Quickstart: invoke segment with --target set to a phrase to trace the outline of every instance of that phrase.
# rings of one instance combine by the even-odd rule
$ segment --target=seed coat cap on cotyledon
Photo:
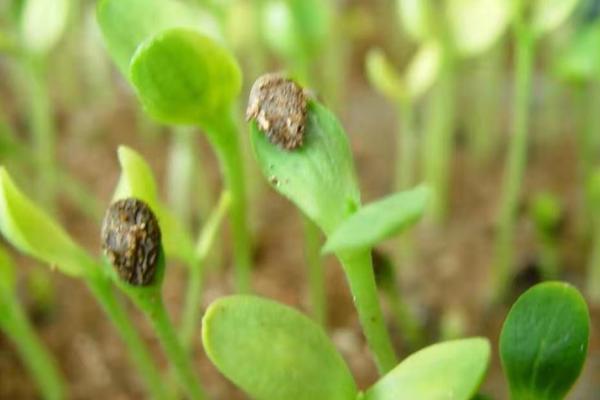
[[[307,109],[307,96],[305,92],[297,83],[280,73],[269,73],[258,78],[251,89],[246,116],[247,121],[255,119],[258,127],[268,138],[271,142],[286,150],[292,150],[301,146],[304,138]]]
[[[161,231],[155,215],[147,204],[137,198],[127,198],[115,202],[108,208],[103,221],[101,233],[102,248],[107,258],[115,268],[120,278],[130,284],[137,286],[147,286],[152,282],[157,270],[161,248]]]

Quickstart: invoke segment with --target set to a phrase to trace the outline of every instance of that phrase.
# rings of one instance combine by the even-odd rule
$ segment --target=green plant
[[[202,339],[209,358],[224,375],[252,397],[259,400],[346,399],[386,400],[431,399],[450,398],[454,400],[469,399],[474,395],[485,374],[490,354],[490,347],[487,339],[475,338],[440,343],[426,348],[410,356],[386,374],[364,392],[360,392],[347,366],[321,327],[295,310],[272,301],[250,296],[232,296],[219,299],[211,305],[204,316]]]
[[[557,197],[550,193],[543,192],[535,196],[531,204],[530,214],[533,221],[536,235],[539,247],[540,257],[539,261],[543,279],[555,279],[559,278],[561,260],[560,257],[558,241],[558,233],[563,217],[563,207],[560,201]]]
[[[85,282],[112,322],[125,342],[135,365],[148,388],[149,394],[155,398],[167,398],[166,391],[160,383],[160,375],[146,347],[122,306],[117,300],[111,286],[111,279],[103,267],[74,242],[66,232],[23,194],[14,184],[4,168],[0,168],[0,233],[19,251],[51,266],[69,276],[80,279]]]
[[[562,1],[559,6],[550,0],[537,0],[532,2],[520,0],[515,0],[512,5],[512,26],[515,45],[515,71],[512,136],[510,141],[509,152],[506,162],[502,196],[500,202],[496,240],[494,244],[493,273],[492,288],[490,292],[495,302],[504,297],[511,278],[513,258],[513,236],[517,218],[520,190],[527,161],[528,136],[529,124],[529,112],[531,97],[531,84],[536,44],[539,39],[556,28],[567,19],[577,4],[577,0]]]
[[[15,344],[25,365],[35,380],[42,397],[48,400],[59,400],[65,398],[66,394],[64,379],[54,360],[36,334],[19,302],[17,301],[15,268],[11,259],[6,250],[0,247],[0,328]]]
[[[510,387],[511,399],[516,400],[543,399],[552,400],[563,399],[576,380],[580,373],[587,355],[590,326],[589,314],[585,301],[576,289],[568,284],[557,282],[547,282],[535,286],[523,294],[512,307],[503,325],[499,346],[503,369]]]
[[[232,228],[236,270],[236,286],[239,291],[248,291],[250,284],[250,241],[247,223],[245,184],[236,125],[233,115],[234,102],[241,88],[241,73],[236,61],[225,47],[202,31],[203,26],[196,23],[194,10],[178,2],[162,0],[143,1],[139,0],[104,0],[98,3],[97,16],[109,53],[123,75],[129,80],[146,112],[155,119],[163,123],[200,126],[213,146],[221,164],[226,185],[231,195],[230,217]]]
[[[386,329],[377,296],[370,251],[375,244],[404,230],[417,221],[422,214],[429,194],[427,188],[421,187],[405,193],[400,193],[362,208],[360,204],[360,194],[356,180],[352,157],[345,133],[335,117],[325,108],[315,101],[307,99],[301,90],[289,90],[270,86],[258,104],[251,100],[249,106],[258,121],[251,121],[251,140],[256,158],[265,177],[276,190],[291,201],[326,234],[328,240],[323,248],[323,253],[335,253],[344,268],[364,332],[379,370],[386,373],[396,365],[394,352]],[[306,107],[306,113],[299,129],[289,132],[285,122],[298,113],[298,107],[290,110],[289,106]],[[294,148],[279,146],[279,139],[291,134],[301,135]],[[266,135],[262,131],[266,126],[281,127]],[[287,86],[295,83],[282,80],[281,85]],[[300,96],[293,99],[288,96]]]

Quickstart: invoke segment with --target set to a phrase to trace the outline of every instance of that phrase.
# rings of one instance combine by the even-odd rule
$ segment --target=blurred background
[[[187,0],[197,10],[200,29],[228,46],[242,66],[244,82],[238,113],[249,193],[254,264],[252,283],[254,292],[311,312],[304,223],[294,206],[270,189],[258,171],[249,147],[243,114],[250,86],[258,76],[269,71],[286,71],[337,114],[349,136],[365,203],[425,181],[436,190],[428,216],[404,239],[385,242],[377,252],[376,265],[387,321],[402,358],[415,348],[404,337],[400,307],[405,307],[419,329],[416,337],[421,345],[456,337],[479,335],[490,338],[495,345],[490,371],[480,391],[496,399],[508,398],[496,347],[501,325],[512,302],[527,288],[543,279],[560,279],[572,283],[586,296],[593,321],[588,361],[569,399],[600,399],[600,135],[600,0],[526,1],[518,13],[515,0]],[[108,57],[95,17],[96,1],[62,0],[51,3],[40,21],[59,21],[59,26],[24,17],[30,0],[0,0],[0,159],[23,190],[66,226],[69,233],[94,254],[99,254],[99,225],[120,173],[116,150],[120,144],[134,148],[150,163],[158,179],[161,195],[191,231],[201,227],[218,199],[221,183],[217,161],[204,135],[194,127],[173,127],[157,124],[145,115],[133,92]],[[12,251],[7,243],[1,243],[18,264],[17,294],[39,334],[67,378],[72,399],[136,399],[144,397],[142,385],[129,365],[123,343],[83,285]],[[327,305],[324,324],[363,388],[377,379],[340,266],[330,257],[323,259]],[[11,342],[0,331],[0,399],[35,399],[36,391]],[[210,253],[202,306],[233,291],[230,235],[226,228]],[[193,358],[203,382],[214,399],[246,398],[213,368],[198,344]],[[175,321],[180,316],[187,271],[171,261],[164,288],[165,300]],[[131,308],[131,316],[165,368],[159,345],[143,318]],[[503,292],[502,301],[491,301],[497,291]]]

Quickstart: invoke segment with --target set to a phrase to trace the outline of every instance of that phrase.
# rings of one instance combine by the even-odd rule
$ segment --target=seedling
[[[115,297],[111,285],[111,278],[104,273],[105,269],[78,245],[71,238],[65,231],[30,200],[17,188],[4,168],[0,168],[0,231],[8,242],[20,251],[50,266],[67,275],[84,281],[96,299],[101,305],[125,342],[135,365],[147,386],[151,398],[167,398],[167,394],[160,382],[160,375],[150,354],[124,309]]]
[[[343,129],[333,115],[316,101],[307,99],[307,108],[302,145],[294,149],[285,149],[270,141],[254,120],[250,124],[251,140],[256,158],[265,177],[277,191],[289,199],[324,232],[328,239],[323,249],[323,253],[335,253],[341,262],[348,280],[363,329],[379,370],[386,373],[396,365],[394,352],[384,324],[383,316],[378,302],[370,252],[373,245],[404,230],[416,222],[423,212],[428,194],[427,188],[422,187],[392,196],[361,209],[359,191],[349,146]],[[284,120],[293,111],[281,107],[274,115]],[[288,104],[284,100],[275,100],[276,104]]]
[[[555,279],[559,278],[561,260],[559,251],[558,236],[560,225],[563,220],[563,208],[558,198],[550,193],[540,193],[533,200],[530,211],[539,247],[540,258],[539,261],[543,279]]]
[[[585,301],[576,289],[566,283],[549,282],[539,284],[525,292],[512,307],[502,329],[499,346],[503,369],[510,387],[511,400],[535,399],[559,400],[564,398],[580,374],[587,355],[590,325],[589,315]]]
[[[30,323],[24,311],[18,301],[15,289],[16,283],[15,268],[11,259],[4,249],[0,247],[0,329],[14,342],[23,362],[35,380],[42,397],[49,400],[59,400],[65,398],[66,394],[64,379],[55,361],[36,334],[35,329]]]
[[[410,356],[386,374],[364,392],[360,392],[347,366],[322,328],[296,310],[269,300],[251,296],[233,296],[220,299],[211,304],[204,317],[202,338],[208,357],[223,374],[251,397],[260,400],[348,399],[384,400],[434,399],[449,398],[455,400],[468,400],[474,395],[484,376],[490,355],[490,346],[487,340],[482,338],[473,338],[441,343],[428,347]]]
[[[246,218],[246,194],[237,130],[232,111],[235,99],[241,88],[241,74],[238,64],[228,50],[202,30],[194,18],[194,11],[180,3],[163,0],[103,0],[98,4],[97,15],[109,53],[121,72],[133,87],[146,112],[155,119],[163,123],[200,126],[213,146],[221,163],[226,185],[231,195],[231,215],[236,271],[236,286],[239,291],[249,291],[250,241]]]
[[[513,254],[513,238],[516,221],[520,190],[527,161],[527,151],[529,123],[529,106],[531,98],[531,82],[534,63],[535,46],[539,39],[553,30],[566,20],[577,4],[577,0],[562,1],[559,5],[547,0],[528,1],[518,0],[514,2],[512,27],[516,47],[515,68],[516,79],[514,83],[513,122],[513,134],[511,139],[508,157],[506,162],[503,191],[500,203],[498,230],[495,243],[493,265],[493,278],[491,294],[496,301],[502,298],[506,292],[512,274]]]

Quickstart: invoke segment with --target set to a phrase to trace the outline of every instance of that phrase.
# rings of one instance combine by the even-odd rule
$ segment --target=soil
[[[457,141],[451,169],[451,188],[448,221],[440,228],[425,220],[414,232],[415,253],[399,267],[400,285],[405,297],[431,328],[428,334],[435,339],[447,319],[458,320],[463,327],[461,334],[486,336],[492,340],[494,349],[491,367],[481,391],[498,399],[507,398],[506,385],[501,372],[497,350],[498,335],[509,304],[488,310],[485,305],[494,235],[494,223],[500,191],[506,140],[504,136],[494,157],[484,164],[475,162],[464,141]],[[56,359],[69,384],[70,398],[77,400],[144,398],[143,386],[130,364],[123,344],[84,285],[57,272],[45,273],[54,288],[51,306],[39,305],[28,292],[26,283],[33,270],[48,271],[43,267],[15,253],[19,268],[19,293],[43,341]],[[135,101],[120,88],[117,103],[98,111],[82,108],[76,117],[58,114],[60,138],[58,149],[60,163],[91,190],[102,204],[108,205],[119,174],[116,152],[118,145],[125,144],[139,151],[150,163],[160,182],[165,182],[167,134],[148,134],[142,137],[137,133]],[[572,131],[555,137],[533,140],[524,188],[525,194],[517,231],[515,268],[520,272],[512,298],[536,281],[535,267],[537,251],[534,235],[525,211],[527,198],[541,189],[548,189],[559,195],[566,206],[565,220],[560,233],[564,259],[563,278],[583,290],[588,246],[579,236],[581,196],[577,170],[577,150]],[[255,292],[301,309],[308,310],[301,218],[293,206],[266,186],[258,176],[250,181],[259,183],[253,189],[252,203],[255,258],[253,285]],[[341,117],[351,141],[365,203],[391,192],[394,154],[393,136],[397,123],[394,109],[358,76],[349,89]],[[328,330],[349,364],[362,389],[376,380],[375,368],[366,348],[343,273],[335,259],[327,258]],[[11,343],[0,333],[0,399],[37,399],[36,390]],[[600,398],[600,308],[592,307],[592,334],[588,358],[582,375],[569,398],[573,400],[591,400]],[[99,220],[90,220],[62,196],[57,216],[71,234],[93,254],[99,254]],[[213,257],[203,297],[204,308],[215,298],[232,292],[228,238],[225,232],[219,246],[220,254]],[[196,340],[195,366],[211,398],[233,400],[246,398],[211,366]],[[178,320],[186,279],[185,269],[176,263],[170,263],[164,286],[165,302],[174,319]],[[199,135],[198,142],[213,198],[220,184],[216,163],[205,140]],[[129,312],[164,370],[167,366],[159,345],[145,321],[132,306]],[[389,323],[401,356],[406,357],[407,351],[390,317]],[[398,242],[392,241],[383,244],[382,249],[393,252]],[[14,120],[16,126],[23,126],[22,121]],[[252,167],[247,173],[257,173]]]

